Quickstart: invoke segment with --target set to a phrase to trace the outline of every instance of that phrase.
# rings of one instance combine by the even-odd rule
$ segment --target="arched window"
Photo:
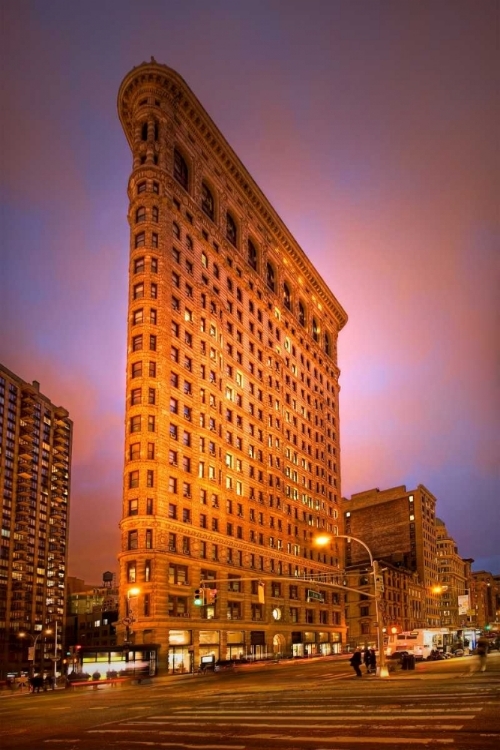
[[[318,324],[315,318],[313,318],[312,323],[312,334],[314,341],[319,342],[319,329]]]
[[[324,338],[324,350],[326,355],[330,357],[330,339],[328,333],[325,333]]]
[[[305,310],[304,306],[302,302],[299,302],[298,307],[298,317],[299,323],[303,326],[305,326],[306,321]]]
[[[287,309],[291,310],[291,295],[290,290],[287,284],[288,283],[284,283],[283,288],[283,302],[284,304]]]
[[[257,270],[257,251],[254,245],[251,240],[248,240],[248,250],[247,257],[249,265],[255,270]]]
[[[228,212],[226,216],[226,236],[230,243],[236,247],[237,245],[237,229],[236,224],[233,218],[229,212]]]
[[[187,164],[180,152],[176,149],[174,149],[174,177],[179,184],[181,184],[184,189],[188,191],[188,169]]]
[[[147,141],[148,137],[148,123],[146,122],[144,122],[142,126],[141,133],[141,137],[142,141]]]
[[[205,183],[202,183],[202,193],[201,206],[204,213],[213,221],[215,216],[215,208],[214,199],[212,193]]]
[[[136,223],[144,222],[146,219],[146,208],[143,206],[139,206],[136,212]]]
[[[152,221],[156,223],[158,223],[159,219],[159,210],[157,206],[153,206],[152,209]]]
[[[270,290],[275,291],[275,272],[272,264],[268,262],[266,266],[266,284]]]

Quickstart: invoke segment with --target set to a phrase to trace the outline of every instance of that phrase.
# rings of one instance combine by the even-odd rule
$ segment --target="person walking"
[[[482,672],[486,671],[486,663],[487,655],[489,648],[489,643],[487,638],[481,637],[478,642],[477,653],[479,657],[480,667],[480,671]]]
[[[370,652],[370,673],[375,674],[376,674],[377,665],[377,661],[375,649],[371,648],[369,654]]]
[[[363,662],[365,666],[367,675],[368,674],[370,674],[370,650],[366,647],[363,654]]]
[[[350,660],[350,664],[353,668],[355,672],[357,677],[361,678],[362,676],[360,666],[362,662],[362,656],[360,651],[356,650],[353,654]]]

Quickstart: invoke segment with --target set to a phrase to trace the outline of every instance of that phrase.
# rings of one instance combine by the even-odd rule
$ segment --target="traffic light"
[[[193,602],[195,606],[203,606],[205,602],[204,595],[204,590],[205,589],[201,588],[194,591],[194,600]]]
[[[391,627],[390,625],[389,632],[393,635],[395,635],[401,633],[401,627],[398,625],[392,625]]]
[[[217,601],[217,596],[218,592],[217,589],[209,589],[208,592],[208,603],[213,606],[215,606]]]

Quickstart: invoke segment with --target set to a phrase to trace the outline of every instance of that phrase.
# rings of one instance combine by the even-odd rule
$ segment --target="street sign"
[[[307,597],[308,601],[317,601],[321,603],[325,602],[324,601],[324,595],[320,593],[312,590],[307,590]]]
[[[384,580],[382,575],[377,575],[375,578],[375,588],[376,592],[383,593],[385,589],[384,586]]]

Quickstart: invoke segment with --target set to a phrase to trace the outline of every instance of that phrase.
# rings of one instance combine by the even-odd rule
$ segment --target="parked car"
[[[396,651],[394,652],[388,656],[386,658],[391,661],[402,661],[404,657],[409,655],[409,651]]]
[[[464,656],[464,650],[461,648],[454,650],[453,655],[456,657],[460,657]]]
[[[237,666],[248,663],[247,659],[243,658],[238,659],[216,660],[214,667],[214,671],[223,671],[233,669]]]

